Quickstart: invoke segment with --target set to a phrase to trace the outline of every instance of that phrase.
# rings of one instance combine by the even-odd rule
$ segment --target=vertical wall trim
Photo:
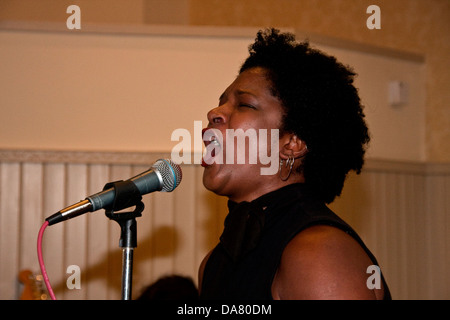
[[[343,218],[352,225],[377,257],[396,299],[450,299],[450,294],[445,266],[450,264],[449,239],[450,165],[401,162],[369,159],[361,175],[350,175],[342,195],[331,207]],[[144,170],[159,158],[170,158],[166,153],[112,153],[0,150],[0,289],[0,299],[17,299],[20,293],[17,277],[20,270],[27,268],[39,273],[35,249],[37,233],[45,218],[63,207],[102,189],[105,182],[125,179]],[[137,296],[143,288],[161,276],[174,273],[191,277],[196,283],[198,266],[206,253],[216,244],[221,233],[226,212],[226,198],[216,196],[204,189],[201,181],[203,170],[199,165],[183,165],[183,183],[172,193],[154,193],[144,197],[146,209],[138,221],[138,244],[135,257],[133,295]],[[121,250],[118,245],[120,231],[116,223],[107,219],[102,210],[49,227],[44,236],[44,256],[48,272],[56,293],[60,299],[120,299],[121,273]],[[82,289],[77,291],[66,289],[67,264],[79,264],[82,272]]]

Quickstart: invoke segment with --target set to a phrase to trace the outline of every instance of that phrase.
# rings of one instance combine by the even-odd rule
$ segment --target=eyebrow
[[[238,95],[248,94],[253,96],[256,97],[257,97],[257,95],[251,91],[247,90],[238,89],[237,92]]]
[[[251,91],[242,89],[238,89],[237,92],[238,95],[248,94],[253,96],[256,97],[257,97],[257,95]],[[225,96],[225,91],[220,95],[219,100],[219,101],[223,99]]]

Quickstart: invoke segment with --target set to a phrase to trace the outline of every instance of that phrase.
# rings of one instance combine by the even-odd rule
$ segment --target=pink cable
[[[52,300],[56,300],[56,298],[53,292],[45,267],[43,259],[42,248],[42,241],[43,235],[45,228],[49,225],[48,221],[45,221],[45,222],[41,227],[39,231],[37,245],[38,258],[43,278],[50,296]]]

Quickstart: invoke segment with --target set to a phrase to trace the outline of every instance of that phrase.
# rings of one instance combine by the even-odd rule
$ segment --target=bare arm
[[[366,273],[367,267],[373,263],[362,248],[352,237],[341,230],[330,226],[313,226],[299,233],[286,247],[282,256],[280,265],[272,285],[272,294],[274,299],[298,300],[307,299],[383,299],[383,289],[368,289],[366,282],[370,274]]]

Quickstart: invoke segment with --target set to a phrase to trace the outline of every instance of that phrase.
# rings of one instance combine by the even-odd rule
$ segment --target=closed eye
[[[256,107],[252,105],[248,104],[239,104],[239,107],[243,107],[247,108],[256,109]]]

